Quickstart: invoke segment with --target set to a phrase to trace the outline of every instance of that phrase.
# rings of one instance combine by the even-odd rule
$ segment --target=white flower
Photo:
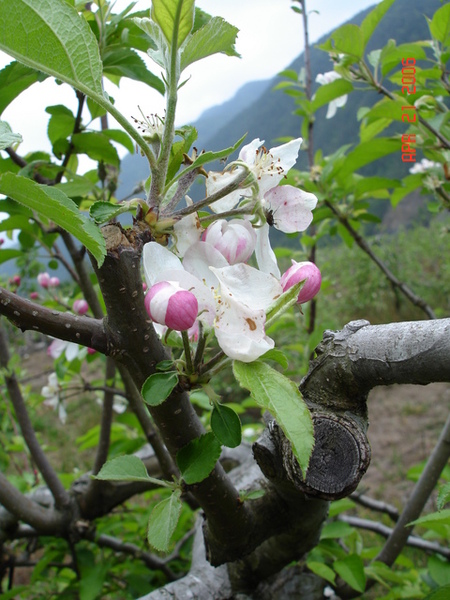
[[[258,187],[257,199],[262,199],[269,190],[277,186],[289,170],[293,167],[296,162],[302,139],[302,137],[268,150],[263,145],[264,141],[257,138],[242,148],[238,157],[236,170],[240,173],[243,167],[239,167],[239,162],[245,163],[247,169],[252,173],[254,180]],[[228,211],[234,208],[242,197],[251,198],[253,194],[251,188],[239,189],[227,195],[223,198],[211,204],[211,210],[217,213]],[[222,173],[209,172],[206,182],[207,197],[219,191],[236,177],[235,172],[226,171]]]
[[[408,170],[412,174],[422,174],[427,172],[432,169],[440,167],[440,163],[423,158],[423,159]]]
[[[143,256],[145,277],[149,287],[160,281],[177,282],[182,288],[191,292],[197,297],[199,308],[199,319],[207,326],[213,326],[219,345],[228,357],[251,363],[275,345],[273,341],[265,335],[265,311],[282,292],[281,285],[276,278],[242,263],[230,266],[220,252],[206,242],[197,242],[186,252],[183,263],[168,250],[153,241],[144,246]]]
[[[186,251],[191,245],[199,240],[202,233],[202,228],[197,213],[195,212],[184,217],[175,223],[173,229],[174,245],[173,250],[178,257],[183,257]],[[192,199],[186,196],[186,202],[187,206],[191,206],[193,203]]]
[[[54,359],[59,358],[65,352],[65,357],[69,362],[75,359],[78,355],[80,349],[79,345],[74,343],[62,340],[55,339],[50,345],[47,349],[47,354]]]
[[[343,95],[333,100],[329,103],[326,118],[329,119],[335,116],[337,109],[344,106],[347,101],[348,95]],[[341,79],[341,75],[340,75],[335,71],[330,71],[316,76],[316,82],[321,85],[325,85],[330,83],[336,80]]]
[[[126,399],[120,395],[113,395],[113,410],[118,414],[123,414],[127,408],[128,403]],[[102,392],[95,392],[96,399],[96,403],[101,406],[103,403],[103,396]]]
[[[41,395],[47,400],[44,400],[44,404],[58,411],[58,416],[61,422],[65,424],[67,416],[66,410],[62,400],[60,397],[60,387],[56,373],[51,373],[48,378],[48,385],[43,387],[41,391]]]

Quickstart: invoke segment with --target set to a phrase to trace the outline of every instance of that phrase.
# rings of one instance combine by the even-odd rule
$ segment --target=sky
[[[247,82],[271,78],[288,66],[303,50],[303,33],[301,16],[291,11],[291,0],[197,0],[196,5],[213,16],[221,16],[240,30],[235,48],[243,58],[215,55],[192,65],[182,73],[190,78],[180,90],[176,124],[181,125],[195,121],[205,109],[222,103],[232,98],[240,87]],[[0,118],[8,122],[14,132],[21,134],[24,140],[18,151],[21,155],[33,150],[51,149],[45,134],[49,117],[44,108],[50,104],[63,104],[76,111],[75,93],[66,85],[58,85],[50,78],[42,83],[34,84],[6,109]],[[312,43],[360,11],[380,0],[310,0],[307,6],[309,17],[310,41]],[[119,88],[107,81],[106,90],[114,97],[117,108],[128,118],[132,116],[139,117],[139,105],[145,114],[156,113],[162,115],[164,110],[164,100],[160,94],[147,86],[127,79],[123,80]],[[134,10],[147,10],[150,5],[150,0],[137,0]],[[115,12],[121,12],[131,0],[116,0]],[[13,59],[0,51],[0,69]],[[155,74],[160,75],[160,68],[148,59],[148,64]]]

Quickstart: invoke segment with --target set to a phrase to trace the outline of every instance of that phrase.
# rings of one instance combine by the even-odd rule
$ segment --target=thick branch
[[[450,318],[437,320],[405,322],[371,326],[368,321],[361,320],[348,323],[341,332],[326,331],[322,342],[316,349],[317,357],[311,364],[309,371],[300,384],[300,388],[306,399],[312,403],[322,407],[344,410],[349,406],[353,407],[356,400],[360,402],[362,411],[365,410],[365,402],[368,392],[375,386],[407,383],[412,384],[426,385],[432,382],[450,382],[450,376]]]
[[[0,312],[17,327],[23,331],[28,330],[33,330],[53,337],[83,345],[95,349],[104,354],[108,354],[107,339],[102,321],[94,319],[48,309],[23,298],[3,288],[0,288]]]

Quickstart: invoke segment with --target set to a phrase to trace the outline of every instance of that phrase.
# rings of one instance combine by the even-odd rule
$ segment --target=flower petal
[[[234,265],[222,268],[218,268],[210,267],[216,276],[220,283],[220,292],[222,300],[232,298],[235,302],[245,305],[253,310],[261,310],[265,311],[273,302],[277,298],[282,294],[282,288],[280,283],[274,276],[260,271],[244,263]]]
[[[230,265],[221,253],[209,243],[200,241],[192,245],[185,254],[183,261],[183,265],[184,269],[196,277],[201,281],[209,288],[214,288],[218,286],[218,281],[209,268],[211,266],[219,268]]]
[[[156,242],[150,242],[145,244],[143,250],[143,260],[144,274],[147,285],[150,287],[156,282],[161,280],[161,276],[168,270],[183,270],[182,264],[179,258],[174,255],[171,251]],[[164,275],[163,279],[168,279]]]
[[[182,257],[190,246],[199,240],[202,233],[202,228],[197,213],[193,213],[184,217],[179,221],[176,222],[173,228],[173,235],[175,242],[173,250],[177,256]],[[191,199],[186,195],[186,200],[187,206],[191,206],[193,203]]]
[[[240,167],[232,171],[226,171],[221,173],[215,172],[209,172],[206,181],[206,195],[209,196],[218,192],[226,186],[230,184],[241,174],[242,170]],[[246,195],[245,190],[238,189],[211,204],[210,205],[211,210],[216,213],[222,213],[233,209],[238,203],[241,197]]]
[[[261,227],[256,229],[257,239],[255,250],[255,254],[258,266],[261,271],[267,274],[270,274],[279,279],[281,275],[274,252],[273,251],[270,244],[269,233],[269,225],[267,223]]]
[[[273,214],[273,219],[274,225],[277,229],[286,233],[293,233],[303,231],[309,226],[313,218],[312,211],[315,207],[317,203],[317,198],[314,194],[303,191],[291,185],[286,185],[273,188],[265,195],[265,201],[269,204]]]

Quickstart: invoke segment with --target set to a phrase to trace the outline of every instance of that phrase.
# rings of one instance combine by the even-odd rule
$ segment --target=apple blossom
[[[202,236],[203,241],[209,243],[225,257],[229,264],[235,264],[241,262],[247,262],[255,249],[256,241],[256,232],[248,221],[240,219],[236,219],[229,221],[221,219],[210,224]]]
[[[60,388],[57,377],[56,373],[51,373],[48,378],[48,385],[43,387],[41,391],[41,395],[45,398],[44,404],[53,408],[58,411],[58,416],[61,422],[65,424],[67,416],[66,410],[63,402],[60,397]]]
[[[73,306],[73,311],[79,315],[83,315],[87,313],[89,309],[89,305],[85,299],[78,299],[74,301]]]
[[[57,287],[60,285],[60,281],[58,277],[55,276],[50,278],[48,283],[48,287]]]
[[[50,277],[50,275],[46,272],[42,273],[37,274],[37,280],[40,286],[46,289],[49,287]]]
[[[34,300],[38,299],[39,297],[39,296],[38,292],[34,291],[30,293],[30,298]]]
[[[80,349],[79,345],[72,342],[65,341],[63,340],[55,339],[50,345],[47,349],[47,354],[54,359],[58,358],[64,353],[66,358],[69,362],[75,359],[78,355]]]
[[[310,224],[313,218],[312,211],[316,206],[317,202],[317,198],[314,194],[300,190],[300,189],[290,185],[284,185],[273,188],[267,192],[261,204],[265,208],[269,209],[273,226],[284,233],[294,233],[304,231]]]
[[[14,285],[19,286],[20,286],[21,281],[21,277],[18,275],[14,275],[11,280]]]
[[[265,143],[258,138],[242,148],[235,164],[240,173],[243,167],[241,163],[249,170],[258,186],[258,198],[262,199],[269,190],[277,186],[289,170],[296,162],[302,139],[298,138],[287,143],[268,150],[261,144]],[[233,209],[242,197],[248,198],[253,196],[253,190],[249,189],[238,189],[210,205],[211,209],[217,213]],[[206,188],[208,197],[219,191],[235,177],[234,173],[227,171],[221,173],[209,172],[206,181]]]
[[[329,119],[335,116],[337,109],[344,106],[347,101],[348,95],[343,95],[337,98],[336,98],[329,103],[326,118]],[[325,85],[342,78],[336,71],[330,71],[322,74],[318,74],[315,81],[321,85]]]
[[[159,245],[155,242],[149,242],[144,247],[143,256],[145,277],[149,286],[162,281],[178,282],[179,286],[195,295],[198,301],[199,311],[198,318],[208,327],[212,326],[220,346],[226,355],[244,362],[250,362],[257,359],[274,345],[273,341],[265,335],[265,311],[282,293],[281,285],[275,277],[242,263],[230,266],[220,252],[206,242],[196,242],[186,253],[183,263],[166,248]]]
[[[425,158],[424,157],[421,161],[413,165],[408,171],[412,174],[421,174],[426,173],[430,170],[440,167],[440,163],[435,162]]]
[[[198,311],[198,301],[194,294],[189,291],[182,289],[177,282],[161,281],[151,287],[145,297],[145,306],[148,313],[152,320],[171,329],[178,331],[182,331],[187,330],[193,326],[197,317]]]
[[[286,291],[294,285],[304,280],[305,282],[299,293],[297,300],[298,305],[304,303],[312,299],[318,292],[321,286],[321,274],[318,268],[314,263],[307,261],[297,263],[296,261],[292,260],[292,266],[281,276],[280,283],[284,291]]]

